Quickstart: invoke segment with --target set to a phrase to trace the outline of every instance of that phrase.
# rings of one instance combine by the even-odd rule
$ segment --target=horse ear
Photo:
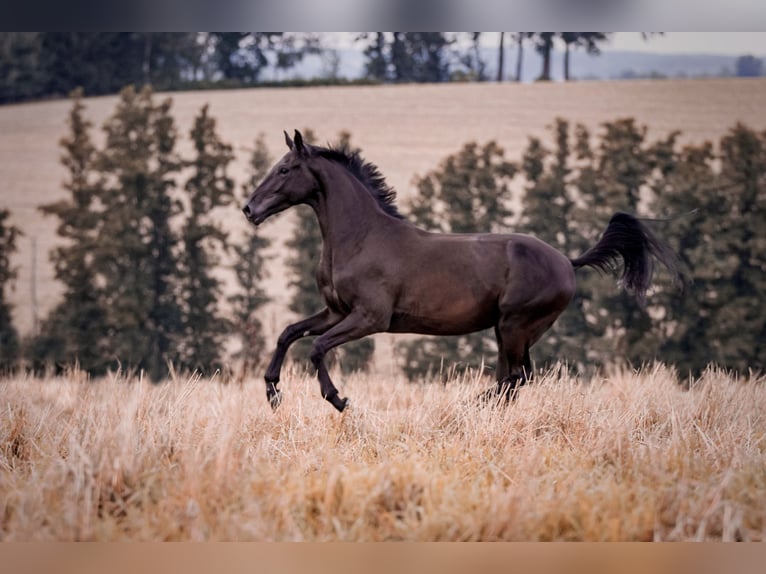
[[[294,143],[292,139],[291,139],[286,131],[284,131],[285,138],[286,144],[290,150],[294,150]]]
[[[303,136],[296,128],[294,136],[294,140],[295,146],[297,153],[301,154],[305,154],[307,151],[303,141]]]

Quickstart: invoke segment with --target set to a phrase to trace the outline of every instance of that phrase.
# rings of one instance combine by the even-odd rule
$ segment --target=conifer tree
[[[682,375],[699,373],[710,362],[742,372],[766,369],[762,342],[766,332],[766,313],[762,304],[764,285],[766,233],[763,224],[766,213],[766,136],[738,123],[720,141],[718,154],[710,143],[686,147],[681,150],[676,167],[662,183],[654,206],[661,215],[683,215],[673,220],[673,244],[692,276],[683,297],[673,297],[670,290],[661,291],[663,310],[659,320],[659,337],[663,342],[660,357],[677,365]]]
[[[170,111],[170,98],[157,105],[153,101],[151,88],[146,87],[138,93],[132,86],[122,90],[115,114],[105,123],[106,143],[98,161],[99,169],[108,174],[101,199],[104,208],[98,238],[97,263],[104,286],[105,305],[109,310],[109,338],[111,355],[130,366],[145,370],[153,380],[159,380],[167,371],[167,363],[179,361],[178,344],[182,328],[182,309],[176,298],[175,275],[178,268],[177,246],[178,238],[171,225],[171,220],[181,209],[179,202],[170,196],[182,162],[175,152],[176,131]]]
[[[221,294],[220,281],[214,276],[214,269],[220,261],[214,249],[227,247],[227,235],[213,219],[212,214],[215,209],[229,205],[233,199],[234,180],[227,174],[227,167],[234,158],[231,146],[223,142],[216,132],[215,120],[209,115],[208,106],[204,105],[196,119],[190,134],[194,150],[194,157],[186,164],[193,172],[184,185],[189,204],[188,215],[181,231],[182,253],[179,263],[179,277],[183,316],[183,332],[180,348],[180,365],[187,369],[208,373],[221,368],[220,359],[222,340],[229,330],[229,323],[220,315],[218,304]]]
[[[568,123],[557,119],[554,129],[556,143],[555,154],[547,151],[539,140],[531,139],[524,157],[525,176],[530,183],[524,199],[524,230],[538,236],[570,257],[578,256],[597,242],[613,213],[619,210],[647,214],[649,207],[642,199],[673,168],[675,143],[678,133],[673,132],[663,139],[648,143],[645,128],[638,126],[632,118],[605,123],[596,148],[591,147],[589,131],[582,125],[576,126],[573,151],[569,142]],[[659,339],[651,336],[654,329],[649,310],[640,308],[631,295],[616,289],[612,278],[590,271],[581,271],[577,278],[578,287],[573,301],[551,330],[546,333],[535,348],[535,355],[544,361],[564,360],[581,369],[610,362],[618,358],[638,363],[656,358],[659,348]]]
[[[505,158],[504,151],[495,141],[482,145],[472,142],[465,145],[458,153],[448,156],[437,169],[416,181],[418,193],[409,205],[409,213],[414,222],[433,231],[460,233],[508,231],[512,214],[510,207],[510,183],[516,172],[516,166]],[[487,331],[459,337],[436,337],[405,342],[398,345],[406,376],[411,379],[440,371],[446,372],[479,367],[485,360],[493,364],[496,356],[496,343],[492,331]]]
[[[263,359],[265,348],[265,342],[263,334],[263,323],[259,317],[259,311],[269,299],[262,286],[266,273],[264,266],[267,260],[263,252],[271,243],[259,233],[258,229],[251,227],[246,230],[244,241],[233,245],[235,256],[234,266],[238,287],[238,291],[228,299],[233,308],[234,326],[243,346],[237,357],[243,359],[243,369],[245,373],[258,365]],[[267,174],[273,160],[269,153],[262,134],[255,140],[255,146],[249,162],[249,179],[243,186],[241,198],[243,202],[247,200],[252,192]]]
[[[553,150],[547,149],[539,138],[530,137],[522,159],[522,169],[528,183],[523,198],[523,213],[520,219],[520,231],[534,235],[570,257],[578,255],[587,248],[577,232],[576,191],[572,184],[575,168],[575,160],[584,158],[573,154],[570,122],[558,117],[550,128],[553,133],[555,145]],[[534,347],[533,357],[537,366],[549,365],[560,359],[577,364],[585,364],[587,347],[582,344],[583,333],[587,332],[583,310],[583,306],[590,294],[579,285],[574,300],[552,327]],[[575,132],[578,144],[587,147],[587,132],[583,126],[577,126]],[[584,155],[593,155],[581,148]]]
[[[766,365],[766,354],[763,343],[766,332],[766,314],[763,303],[764,281],[766,266],[766,229],[763,224],[766,219],[766,132],[758,133],[738,122],[720,141],[722,187],[728,191],[725,204],[730,225],[712,242],[734,246],[728,256],[722,257],[719,264],[727,265],[729,259],[733,256],[736,262],[729,281],[720,283],[716,295],[724,303],[717,314],[716,331],[712,338],[716,341],[715,356],[718,363],[745,373],[749,369],[763,369]]]
[[[674,169],[656,183],[653,208],[658,217],[673,217],[668,238],[686,269],[693,274],[693,280],[686,285],[684,294],[677,295],[664,284],[654,298],[661,309],[652,335],[662,342],[659,358],[677,367],[683,376],[691,372],[698,374],[715,356],[713,349],[715,342],[707,336],[715,331],[716,310],[720,303],[707,292],[714,290],[716,278],[721,276],[719,256],[724,262],[728,256],[714,238],[729,226],[728,217],[721,217],[720,206],[727,196],[715,167],[716,155],[712,142],[705,142],[698,145],[688,145],[678,152]]]
[[[64,286],[63,298],[47,317],[32,344],[33,362],[53,364],[60,367],[77,363],[81,369],[93,374],[102,374],[110,363],[106,354],[106,311],[103,304],[103,293],[97,284],[94,254],[98,248],[97,236],[102,215],[96,206],[100,197],[102,179],[94,170],[94,161],[97,153],[90,137],[91,123],[85,118],[81,91],[76,91],[68,120],[70,134],[59,142],[64,151],[61,161],[69,174],[62,187],[69,192],[69,197],[58,202],[41,206],[40,211],[58,218],[57,234],[65,242],[53,250],[50,256],[55,268],[56,277]]]
[[[582,217],[583,224],[590,224],[591,233],[599,234],[605,227],[612,213],[619,210],[637,214],[648,214],[648,202],[643,201],[642,194],[647,194],[655,185],[655,180],[662,176],[668,150],[674,147],[679,132],[672,132],[663,140],[648,142],[646,126],[639,126],[631,117],[604,124],[598,152],[597,187],[598,193],[587,197],[586,207],[590,218]],[[594,306],[598,311],[594,323],[602,335],[598,347],[604,362],[615,356],[638,365],[657,356],[660,341],[650,336],[652,329],[652,320],[648,309],[642,309],[632,295],[623,290],[617,290],[595,274],[591,274],[591,280],[599,282],[600,289],[594,288]],[[663,271],[657,268],[657,277],[661,276]]]
[[[11,265],[10,259],[17,247],[16,242],[21,230],[9,223],[10,212],[6,209],[0,209],[0,374],[4,374],[15,367],[18,357],[19,345],[18,334],[12,322],[11,306],[7,299],[7,292],[10,286],[10,282],[16,277],[16,271]]]
[[[287,259],[287,265],[292,273],[290,285],[295,292],[288,308],[302,318],[311,315],[322,309],[325,305],[317,289],[316,272],[321,257],[322,241],[321,232],[313,210],[307,206],[297,206],[297,222],[294,235],[286,244],[293,251],[293,255]],[[368,337],[357,341],[350,342],[334,350],[328,359],[331,363],[337,361],[344,372],[364,371],[368,369],[374,352],[374,340]],[[311,344],[309,340],[301,339],[291,349],[292,356],[301,361],[308,363]],[[334,146],[351,153],[360,151],[352,146],[350,132],[340,132]],[[303,132],[304,142],[314,143],[316,139],[314,132],[308,129]]]

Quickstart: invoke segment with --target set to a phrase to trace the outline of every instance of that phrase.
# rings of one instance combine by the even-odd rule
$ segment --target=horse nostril
[[[249,206],[250,205],[246,205],[242,210],[245,215],[249,217],[251,213]]]

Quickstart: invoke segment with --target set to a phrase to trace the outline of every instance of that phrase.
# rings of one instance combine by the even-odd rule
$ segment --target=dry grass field
[[[470,84],[292,89],[267,89],[173,93],[173,111],[182,140],[181,150],[189,152],[188,135],[194,115],[208,101],[223,138],[234,145],[238,157],[231,174],[242,183],[248,156],[257,133],[263,132],[273,154],[285,152],[282,129],[313,127],[321,140],[333,139],[341,129],[349,130],[367,158],[375,162],[403,199],[412,193],[412,178],[436,167],[439,161],[469,140],[498,140],[512,158],[519,158],[529,135],[548,137],[547,128],[558,115],[596,130],[601,123],[630,115],[649,127],[650,138],[681,129],[684,142],[715,140],[739,120],[757,129],[766,129],[766,78],[521,84]],[[63,168],[59,164],[58,140],[66,133],[65,119],[71,103],[63,101],[0,107],[0,203],[13,210],[13,220],[26,233],[15,261],[20,274],[11,298],[16,307],[14,317],[21,332],[28,333],[32,325],[32,237],[38,242],[36,263],[38,316],[42,318],[55,303],[60,290],[47,254],[56,241],[55,221],[40,214],[36,206],[62,197]],[[274,241],[268,289],[275,302],[263,314],[271,341],[286,321],[285,310],[290,295],[282,264],[283,244],[291,232],[292,216],[287,212],[264,224],[264,233]],[[87,113],[95,125],[94,136],[101,142],[101,125],[114,109],[116,97],[87,98]],[[391,375],[391,335],[378,335],[378,373]],[[248,231],[237,205],[220,216],[234,238]]]
[[[177,378],[156,386],[129,376],[89,382],[75,372],[64,379],[35,380],[20,378],[0,382],[0,539],[5,541],[152,540],[361,541],[616,540],[763,540],[766,536],[766,378],[735,379],[712,369],[686,391],[667,368],[657,365],[638,373],[616,369],[603,378],[580,380],[550,373],[524,391],[511,407],[478,407],[474,398],[489,382],[468,377],[442,385],[412,385],[400,378],[352,377],[342,383],[341,390],[353,403],[341,416],[321,399],[315,379],[293,371],[283,378],[285,401],[275,414],[268,408],[261,383],[225,384],[218,381]]]

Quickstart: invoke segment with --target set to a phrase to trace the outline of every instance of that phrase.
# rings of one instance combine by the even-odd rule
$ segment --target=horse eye
[[[282,167],[279,169],[279,173],[282,174],[287,174],[289,170],[287,167]]]

